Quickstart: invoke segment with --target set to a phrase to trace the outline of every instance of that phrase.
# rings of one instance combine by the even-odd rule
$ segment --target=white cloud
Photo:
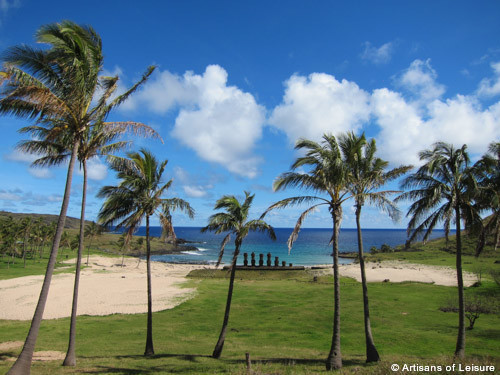
[[[17,194],[13,192],[3,191],[5,190],[0,190],[0,200],[11,201],[20,201],[22,198]]]
[[[41,157],[41,155],[38,155],[24,152],[17,149],[15,149],[9,154],[4,155],[4,159],[11,161],[30,164],[30,166],[33,162]],[[45,167],[37,167],[29,166],[28,171],[33,177],[41,179],[45,179],[52,178],[53,174],[49,168]]]
[[[43,179],[53,178],[53,173],[51,172],[49,168],[41,167],[43,168],[37,167],[31,167],[27,169],[29,173],[36,178]]]
[[[210,65],[203,75],[189,75],[186,80],[186,88],[196,87],[196,106],[186,107],[181,109],[176,119],[172,135],[184,144],[194,150],[202,159],[220,164],[232,172],[242,176],[252,178],[257,175],[257,167],[260,159],[252,155],[253,146],[260,139],[265,116],[264,108],[257,104],[253,96],[233,86],[227,86],[227,74],[224,69],[216,65]]]
[[[402,75],[399,82],[402,86],[409,89],[412,94],[407,99],[402,94],[385,88],[373,91],[371,102],[373,115],[381,130],[377,137],[380,155],[394,163],[406,163],[419,164],[418,152],[430,148],[435,141],[442,141],[451,143],[458,147],[467,143],[470,152],[474,154],[480,154],[484,152],[491,141],[500,138],[500,102],[484,109],[476,96],[459,95],[445,100],[440,98],[444,91],[444,87],[436,82],[437,75],[430,65],[429,61],[415,60]]]
[[[214,187],[212,183],[207,183],[207,175],[192,175],[182,168],[180,167],[175,167],[174,169],[175,181],[181,183],[183,189],[185,194],[189,197],[194,198],[209,197],[212,195],[210,191]]]
[[[391,42],[386,43],[379,47],[378,48],[374,46],[369,42],[364,42],[364,50],[361,55],[361,59],[367,60],[377,65],[382,64],[388,63],[391,59],[393,51],[393,43]]]
[[[146,83],[140,91],[131,96],[129,100],[125,103],[124,109],[134,109],[141,106],[146,106],[155,113],[164,114],[170,110],[184,105],[191,106],[195,105],[197,101],[199,93],[198,88],[194,85],[197,76],[191,71],[186,72],[182,77],[168,71],[164,71],[156,74]]]
[[[412,93],[415,100],[426,103],[440,98],[444,94],[445,90],[444,86],[436,82],[437,74],[430,64],[430,59],[423,61],[417,59],[411,63],[410,67],[403,72],[397,80],[398,85]]]
[[[245,92],[234,86],[227,86],[227,72],[221,67],[217,65],[209,65],[203,74],[199,75],[189,71],[182,76],[166,71],[156,73],[152,79],[146,83],[139,92],[131,97],[124,109],[145,108],[159,114],[166,114],[169,110],[180,109],[171,134],[186,146],[194,150],[202,159],[220,164],[230,171],[241,176],[252,178],[257,175],[260,159],[252,154],[255,143],[260,139],[265,118],[265,108],[259,105],[251,94]]]
[[[87,161],[87,175],[88,179],[98,181],[104,180],[107,176],[107,166],[101,162],[99,158],[93,158]],[[79,175],[83,175],[83,170],[79,167],[78,173]]]
[[[324,133],[330,133],[335,134],[351,130],[355,131],[361,128],[362,124],[368,121],[370,115],[369,94],[358,87],[356,83],[345,80],[337,81],[334,76],[322,73],[313,73],[307,77],[296,75],[291,76],[285,83],[285,91],[282,103],[273,110],[269,123],[284,131],[292,143],[301,137],[319,141]]]
[[[494,72],[494,79],[487,78],[483,79],[480,83],[477,93],[480,96],[488,97],[495,96],[500,94],[500,62],[490,64]]]
[[[15,149],[9,154],[4,155],[5,159],[12,161],[27,163],[32,163],[40,157],[39,155],[24,152],[17,149]]]
[[[187,196],[193,198],[201,198],[207,196],[208,194],[205,187],[201,186],[192,186],[186,185],[182,187],[184,191]]]
[[[270,124],[284,131],[293,143],[299,136],[319,141],[323,134],[329,132],[335,134],[352,130],[356,132],[368,124],[378,126],[377,143],[380,156],[394,164],[419,164],[418,153],[429,148],[437,141],[444,141],[459,146],[467,144],[472,154],[483,154],[491,140],[500,139],[500,102],[484,108],[476,95],[457,95],[451,98],[443,99],[445,87],[437,81],[437,73],[432,67],[429,60],[414,60],[411,65],[394,79],[395,85],[399,91],[384,88],[376,89],[370,94],[358,87],[355,83],[344,80],[339,82],[333,76],[322,73],[315,73],[307,77],[294,75],[285,82],[285,91],[282,103],[274,109],[269,120]]]

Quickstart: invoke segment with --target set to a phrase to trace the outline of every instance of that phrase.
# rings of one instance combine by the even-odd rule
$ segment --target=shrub
[[[394,249],[390,246],[389,245],[384,243],[385,244],[381,245],[380,250],[382,253],[387,253],[394,252]]]

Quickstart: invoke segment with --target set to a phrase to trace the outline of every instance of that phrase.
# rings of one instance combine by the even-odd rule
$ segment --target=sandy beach
[[[78,311],[79,315],[107,315],[115,313],[126,314],[145,313],[147,309],[146,286],[146,263],[135,258],[125,258],[124,267],[121,267],[121,258],[111,258],[92,256],[88,268],[84,269],[81,274]],[[152,262],[153,304],[153,312],[172,308],[195,295],[196,289],[182,287],[187,275],[193,269],[212,267],[211,266],[175,264]],[[450,286],[456,285],[456,273],[452,268],[412,264],[396,261],[377,263],[368,263],[366,267],[367,280],[371,282],[380,282],[386,280],[393,282],[411,281]],[[31,320],[43,280],[43,276],[29,276],[0,281],[0,319],[15,320]],[[56,319],[70,316],[74,277],[74,273],[62,273],[53,277],[44,316],[45,319]],[[342,275],[360,280],[359,264],[340,265],[340,271]],[[464,283],[469,286],[477,280],[472,274],[464,273]],[[324,273],[332,272],[331,267],[323,270]]]
[[[90,258],[89,267],[82,270],[80,281],[78,309],[78,315],[107,315],[115,313],[124,314],[147,313],[146,276],[146,263],[143,259],[139,263],[137,258],[125,258],[124,267],[121,267],[121,258],[111,258],[94,256]],[[153,311],[159,311],[174,307],[194,295],[195,289],[182,287],[182,283],[186,280],[186,275],[193,269],[210,267],[197,265],[170,264],[158,262],[152,262],[152,287]],[[31,320],[32,318],[43,280],[43,276],[28,276],[0,281],[0,319],[19,320]],[[74,283],[74,273],[61,273],[53,276],[43,319],[56,319],[70,316]]]
[[[366,278],[370,282],[381,282],[387,280],[391,282],[399,282],[410,281],[426,283],[432,283],[437,285],[450,286],[457,286],[457,281],[456,270],[448,267],[432,266],[408,263],[401,261],[386,261],[378,263],[365,263]],[[340,265],[339,269],[342,276],[351,277],[361,282],[361,278],[359,264]],[[469,286],[476,282],[477,278],[474,274],[463,272],[464,285]]]

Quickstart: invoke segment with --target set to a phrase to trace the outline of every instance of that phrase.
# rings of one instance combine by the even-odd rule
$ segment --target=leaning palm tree
[[[272,210],[308,203],[313,204],[300,215],[293,231],[288,240],[288,246],[290,251],[297,237],[303,222],[308,215],[322,206],[327,206],[333,220],[333,231],[331,241],[332,246],[334,285],[334,309],[332,343],[330,351],[326,361],[327,370],[334,370],[342,367],[342,361],[340,341],[340,290],[338,260],[338,243],[340,228],[342,220],[342,204],[352,197],[348,189],[348,169],[342,159],[342,154],[336,139],[333,135],[325,134],[321,143],[303,139],[297,141],[295,148],[300,150],[304,149],[306,153],[304,157],[299,157],[291,166],[292,171],[281,174],[274,182],[273,187],[275,191],[282,190],[292,187],[304,189],[326,196],[299,196],[284,199],[270,206],[263,215]],[[310,172],[302,173],[295,171],[303,166],[310,167]]]
[[[367,141],[364,135],[358,136],[351,132],[339,136],[339,143],[345,163],[349,171],[349,180],[347,187],[355,201],[355,213],[357,230],[358,256],[361,274],[363,297],[366,356],[366,362],[380,361],[380,357],[374,343],[371,329],[368,293],[364,260],[362,234],[360,222],[361,211],[366,201],[388,213],[393,220],[398,219],[400,212],[392,201],[388,199],[389,195],[397,192],[388,190],[384,191],[379,190],[382,186],[391,181],[398,178],[409,170],[411,166],[401,166],[386,172],[388,162],[376,157],[376,144],[374,139]]]
[[[212,357],[216,358],[220,358],[223,349],[230,312],[236,268],[237,260],[243,240],[247,236],[250,231],[258,231],[266,233],[274,240],[276,239],[274,229],[268,224],[261,219],[255,220],[248,220],[249,211],[254,198],[249,192],[245,192],[245,199],[243,203],[239,201],[235,196],[230,195],[226,195],[217,200],[214,209],[226,211],[213,214],[209,219],[209,224],[201,230],[202,232],[213,231],[218,234],[222,233],[226,233],[221,245],[218,260],[216,266],[220,264],[224,253],[225,247],[231,238],[232,233],[235,237],[235,248],[232,259],[229,286],[223,323],[219,338],[213,352]]]
[[[416,239],[419,234],[424,233],[423,239],[427,240],[437,224],[446,221],[452,212],[456,228],[456,263],[459,309],[459,322],[455,357],[463,358],[465,354],[465,313],[462,264],[461,219],[470,224],[480,219],[477,211],[473,205],[473,200],[477,194],[477,182],[471,167],[466,144],[457,149],[452,145],[442,142],[436,142],[431,150],[426,150],[419,153],[420,160],[425,162],[417,171],[403,180],[401,187],[410,190],[400,195],[397,200],[413,200],[407,214],[411,218],[408,224],[408,232],[410,242]]]
[[[120,180],[119,186],[105,186],[98,192],[98,197],[106,199],[98,215],[99,222],[106,226],[115,224],[117,229],[126,228],[128,242],[132,235],[139,227],[144,218],[146,223],[147,296],[148,300],[147,333],[145,355],[149,356],[154,355],[152,328],[152,300],[150,250],[150,217],[156,214],[159,218],[162,227],[171,226],[171,222],[166,217],[166,212],[181,210],[188,214],[191,219],[195,214],[188,202],[178,198],[167,199],[162,197],[171,185],[173,180],[163,183],[162,177],[167,161],[159,162],[148,150],[142,149],[137,153],[127,153],[128,159],[117,157],[109,157],[111,168],[117,172]]]
[[[52,141],[65,137],[71,150],[62,205],[44,280],[31,326],[22,351],[8,374],[29,374],[34,349],[47,298],[68,207],[74,167],[82,135],[87,129],[104,122],[111,110],[122,103],[155,70],[151,66],[140,81],[124,94],[112,100],[110,99],[119,78],[99,78],[103,68],[102,42],[99,36],[91,27],[78,25],[68,21],[43,26],[36,33],[37,42],[50,45],[48,49],[37,49],[24,45],[9,48],[3,56],[3,69],[0,73],[0,85],[2,89],[0,96],[0,114],[7,114],[34,121],[35,125],[21,129],[21,132],[28,133],[34,138]],[[108,127],[129,127],[131,123],[121,122],[119,123],[106,123]]]
[[[62,365],[69,366],[76,366],[75,346],[76,334],[76,322],[78,295],[82,253],[84,245],[84,235],[85,212],[87,188],[87,162],[93,158],[108,155],[121,149],[128,145],[130,142],[122,141],[116,141],[116,138],[122,136],[127,129],[123,127],[111,128],[106,127],[104,123],[99,123],[92,127],[85,129],[80,138],[80,143],[77,156],[83,173],[83,180],[79,239],[75,275],[72,312],[70,323],[70,337],[67,354],[65,359]],[[36,160],[32,165],[39,166],[56,165],[65,162],[70,156],[70,149],[71,142],[65,137],[61,137],[51,142],[44,140],[33,140],[22,142],[19,147],[25,150],[47,155]],[[157,134],[153,129],[141,124],[143,129],[156,136]],[[90,248],[89,248],[87,259],[88,266]]]

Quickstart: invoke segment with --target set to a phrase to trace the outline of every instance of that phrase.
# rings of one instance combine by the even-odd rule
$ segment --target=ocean
[[[283,260],[288,264],[309,266],[319,264],[332,264],[332,248],[329,244],[332,233],[332,229],[314,228],[304,228],[300,231],[299,236],[290,253],[288,251],[287,240],[293,228],[275,228],[277,240],[273,241],[261,233],[251,233],[244,239],[238,264],[243,264],[243,253],[247,252],[250,263],[250,253],[255,252],[257,265],[260,253],[264,254],[264,263],[267,258],[267,253],[271,253],[273,264],[275,257],[279,257],[280,265]],[[194,263],[207,264],[216,262],[224,234],[217,235],[213,233],[201,233],[199,227],[175,227],[177,237],[190,241],[189,245],[195,246],[198,250],[189,250],[176,254],[151,256],[153,261],[180,263]],[[404,244],[407,238],[405,229],[362,229],[363,237],[364,251],[368,252],[373,245],[379,248],[383,244],[387,244],[392,247],[397,245]],[[339,241],[339,253],[357,251],[357,234],[356,229],[341,229]],[[227,264],[230,263],[234,245],[234,235],[232,239],[226,246],[223,262]],[[159,236],[161,232],[161,227],[151,227],[150,232],[152,236]],[[431,238],[444,237],[444,230],[434,230]],[[145,228],[141,227],[138,231],[137,235],[145,235]],[[351,263],[351,259],[340,259],[340,263]]]

